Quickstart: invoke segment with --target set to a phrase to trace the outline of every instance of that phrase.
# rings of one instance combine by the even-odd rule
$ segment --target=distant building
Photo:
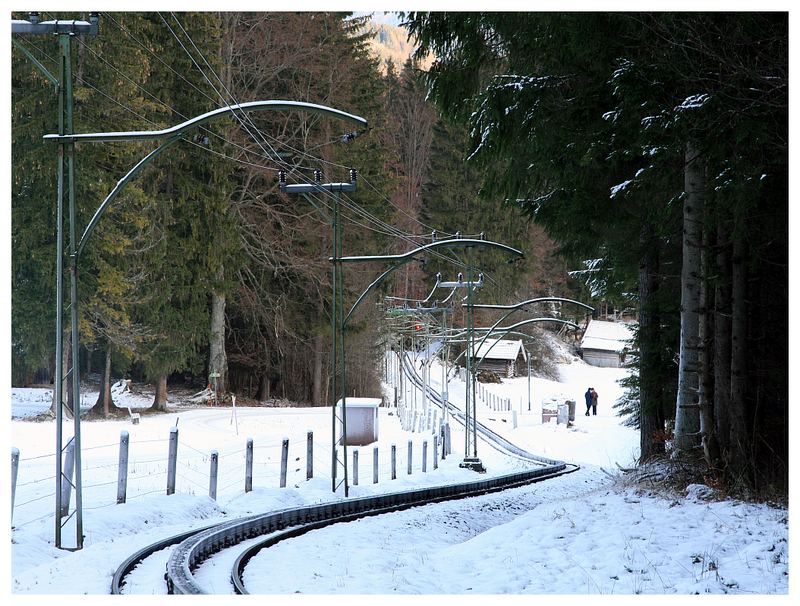
[[[632,325],[628,323],[592,320],[588,325],[580,342],[580,349],[584,361],[593,366],[608,367],[619,367],[624,364],[626,352],[630,350],[630,341],[633,337]]]
[[[476,371],[488,370],[508,378],[519,376],[527,372],[527,353],[521,341],[488,339],[477,349],[476,355],[471,357],[471,363],[475,364],[485,355]]]

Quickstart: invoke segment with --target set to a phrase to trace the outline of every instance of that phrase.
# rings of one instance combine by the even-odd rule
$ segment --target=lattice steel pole
[[[362,293],[353,305],[344,320],[345,324],[363,300],[391,275],[395,271],[420,255],[436,249],[466,248],[471,259],[468,263],[471,278],[472,266],[470,250],[474,248],[490,248],[499,249],[514,258],[519,258],[523,256],[521,251],[499,243],[478,239],[456,237],[452,239],[433,242],[404,253],[395,255],[372,255],[341,257],[340,262],[351,262],[364,263],[380,261],[389,262],[391,266],[373,281]],[[462,281],[460,274],[458,283],[447,284],[439,282],[436,287],[467,287],[469,300],[468,311],[471,307],[471,293],[472,289],[481,285],[483,277],[481,273],[478,283],[469,279],[466,284]],[[461,466],[469,467],[479,471],[486,471],[478,459],[476,464],[469,460],[468,443],[464,461]],[[468,404],[466,410],[468,416],[470,408]],[[473,428],[474,435],[477,428]]]
[[[57,548],[82,549],[83,543],[80,425],[80,374],[78,340],[78,317],[74,302],[77,291],[77,281],[75,256],[77,244],[76,227],[74,153],[74,142],[63,140],[58,149],[56,231],[56,341],[55,345],[56,369],[54,380],[54,406],[56,413],[56,469],[55,544]],[[20,49],[48,79],[56,85],[58,93],[58,113],[59,135],[70,135],[73,131],[73,89],[71,63],[72,59],[72,37],[76,35],[97,35],[99,20],[98,13],[90,13],[90,21],[68,20],[40,21],[38,13],[29,13],[29,20],[12,20],[12,34],[59,36],[59,76],[55,77],[21,44],[13,40],[14,46]],[[72,366],[68,374],[72,375],[72,386],[74,433],[74,484],[71,477],[65,477],[62,462],[62,453],[64,449],[63,428],[63,383],[65,379],[63,370],[63,284],[65,169],[70,235],[70,290]],[[62,496],[65,482],[72,484],[75,490],[75,511],[76,538],[74,547],[62,547],[62,536]],[[73,516],[67,515],[67,521]]]
[[[366,127],[366,119],[325,106],[303,102],[279,100],[266,100],[230,105],[215,109],[165,129],[146,131],[108,132],[73,134],[61,128],[58,134],[44,135],[43,140],[58,143],[61,149],[68,149],[78,141],[95,142],[139,140],[161,140],[157,147],[144,157],[122,177],[96,210],[79,240],[75,238],[74,209],[69,213],[73,220],[71,245],[70,249],[72,282],[71,295],[71,309],[73,320],[74,363],[72,370],[77,375],[79,367],[77,361],[78,344],[77,321],[77,261],[98,222],[123,189],[151,161],[183,139],[185,133],[219,117],[229,116],[238,112],[300,110],[357,123]],[[78,28],[91,25],[83,22],[57,22],[51,24],[57,34],[65,34],[69,27]],[[80,505],[80,487],[78,483],[76,502],[77,506],[78,548],[82,546],[82,520]],[[76,441],[79,441],[79,385],[73,386],[76,403]],[[63,195],[63,164],[60,164],[59,183],[59,202]],[[79,470],[80,453],[79,444],[76,444],[77,455],[76,464]],[[63,481],[60,464],[57,463],[57,479]],[[61,410],[59,389],[56,394],[57,410]],[[60,527],[57,519],[56,539],[60,540]],[[57,435],[57,443],[60,452],[61,438]],[[91,33],[80,29],[76,33]],[[59,271],[58,291],[61,291]],[[25,33],[31,33],[28,28],[23,28]],[[74,205],[74,194],[69,198]],[[80,483],[80,470],[76,477]],[[57,512],[60,504],[57,497]],[[96,22],[92,27],[97,30]]]
[[[306,184],[286,184],[285,173],[279,173],[280,190],[286,193],[305,194],[317,192],[333,192],[333,210],[331,214],[332,244],[332,287],[331,320],[332,343],[331,350],[331,387],[330,394],[332,415],[331,480],[333,493],[337,488],[338,472],[341,467],[345,498],[349,495],[347,456],[346,399],[347,395],[346,368],[344,333],[344,293],[342,263],[342,244],[340,210],[340,192],[355,192],[357,184],[357,172],[351,168],[349,183],[322,183],[320,171],[315,171],[315,182]],[[342,456],[340,460],[338,449],[340,443],[342,448]],[[340,381],[337,379],[340,367],[341,371]]]

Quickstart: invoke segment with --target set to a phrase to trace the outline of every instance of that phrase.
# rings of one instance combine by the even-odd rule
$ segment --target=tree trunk
[[[658,287],[657,277],[658,271],[658,249],[654,241],[652,225],[643,226],[641,237],[643,254],[639,269],[639,342],[640,362],[639,397],[640,447],[640,461],[644,462],[652,456],[664,453],[665,447],[663,436],[664,422],[661,399],[658,387],[658,380],[654,373],[658,367],[658,339],[659,321],[656,309],[655,294]]]
[[[700,302],[698,328],[698,338],[699,342],[698,361],[699,376],[698,385],[698,403],[700,410],[700,430],[704,455],[707,465],[713,469],[719,469],[719,449],[713,415],[713,388],[711,368],[709,363],[711,359],[709,331],[708,296],[706,264],[706,247],[708,242],[704,241],[701,250],[701,263]]]
[[[267,401],[270,397],[270,378],[268,372],[263,372],[260,377],[259,387],[257,397],[258,401],[263,402]]]
[[[106,355],[102,387],[102,391],[104,395],[103,401],[104,415],[108,418],[110,411],[110,407],[112,403],[111,390],[110,392],[111,382],[112,358],[112,352],[110,344],[108,344],[106,350]]]
[[[111,346],[109,342],[106,348],[105,365],[98,398],[90,413],[95,414],[102,414],[106,418],[110,416],[111,396],[110,388],[111,374],[111,365],[112,359]]]
[[[315,338],[314,345],[313,377],[312,396],[312,406],[321,406],[325,404],[323,400],[323,364],[325,341],[322,334],[317,334]]]
[[[92,373],[92,358],[94,351],[94,349],[87,348],[85,359],[86,366],[85,373],[88,378]]]
[[[731,351],[731,270],[730,237],[720,221],[717,233],[717,244],[716,267],[717,277],[715,285],[714,342],[714,415],[717,438],[724,458],[729,447],[730,427]]]
[[[741,237],[736,237],[733,244],[732,275],[731,360],[731,378],[729,414],[730,425],[728,462],[730,472],[739,477],[746,474],[748,469],[748,430],[745,420],[746,366],[747,362],[746,340],[747,324],[746,294],[747,278],[745,265],[746,251],[746,244]]]
[[[698,337],[699,321],[701,266],[702,217],[704,200],[704,172],[702,159],[692,143],[687,143],[685,158],[685,199],[683,207],[683,240],[681,286],[681,321],[678,390],[676,401],[675,432],[674,446],[677,454],[694,449],[700,444],[700,413],[697,399],[699,386],[698,365],[699,341]]]
[[[220,374],[216,379],[217,393],[221,395],[226,393],[228,388],[227,365],[227,360],[225,346],[225,316],[226,296],[212,291],[210,333],[210,347],[209,372]],[[220,266],[220,275],[224,271]],[[221,279],[221,275],[217,276]]]
[[[167,403],[167,375],[160,375],[157,380],[154,401],[150,408],[152,410],[162,412],[168,412]]]

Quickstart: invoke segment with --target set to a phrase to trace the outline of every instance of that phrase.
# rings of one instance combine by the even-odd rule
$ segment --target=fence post
[[[378,452],[378,447],[373,447],[373,483],[378,483],[379,475],[378,467],[379,457]]]
[[[13,514],[14,510],[15,494],[18,472],[20,452],[18,448],[12,446],[11,453],[11,471],[12,481],[11,504],[11,523],[13,529]]]
[[[438,434],[434,434],[433,439],[433,468],[434,470],[438,469],[438,454],[439,444],[438,440],[439,440]]]
[[[289,442],[288,438],[284,438],[282,444],[281,456],[280,473],[280,488],[286,488],[287,471],[288,455]]]
[[[353,453],[353,485],[358,485],[358,478],[359,456],[359,452],[356,448]]]
[[[391,478],[392,480],[396,479],[396,445],[392,443],[391,448]]]
[[[307,434],[306,475],[308,481],[313,478],[313,431],[308,431]]]
[[[413,444],[411,440],[408,441],[408,445],[407,468],[407,472],[409,475],[412,474],[412,454]]]
[[[174,426],[170,428],[168,456],[167,485],[166,495],[171,495],[175,493],[176,477],[177,454],[178,440],[178,428]]]
[[[427,472],[427,456],[428,444],[427,440],[424,439],[422,449],[422,472],[425,473]]]
[[[252,438],[248,438],[246,444],[246,456],[245,479],[245,493],[252,491],[253,467],[254,452],[253,448],[254,444]]]
[[[515,410],[513,411],[512,412],[512,425],[515,430],[518,426],[518,414],[516,410]]]
[[[218,453],[215,449],[211,451],[210,466],[209,491],[209,497],[214,500],[216,500],[217,494],[218,466]]]
[[[128,432],[123,430],[120,435],[119,459],[118,468],[118,481],[117,504],[122,504],[126,502],[128,468],[129,452],[129,436]]]
[[[448,455],[452,453],[451,436],[450,426],[449,423],[445,425],[445,430],[444,449]]]

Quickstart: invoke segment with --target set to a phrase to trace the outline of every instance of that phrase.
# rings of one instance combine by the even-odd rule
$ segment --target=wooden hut
[[[522,340],[507,340],[487,339],[477,350],[476,355],[471,356],[471,363],[476,364],[483,357],[476,371],[486,370],[494,372],[501,376],[510,378],[527,374],[527,353],[522,344]]]
[[[587,327],[580,342],[580,350],[584,361],[593,366],[608,367],[621,367],[625,361],[625,356],[630,347],[630,341],[633,337],[631,325],[627,323],[596,320],[592,320]]]

